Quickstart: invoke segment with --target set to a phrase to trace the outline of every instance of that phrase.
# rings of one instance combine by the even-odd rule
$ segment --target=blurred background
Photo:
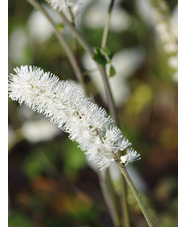
[[[158,1],[154,0],[117,0],[111,18],[108,46],[114,54],[112,64],[116,71],[116,75],[109,79],[119,116],[122,133],[132,142],[134,149],[141,154],[142,159],[128,167],[128,171],[137,188],[142,194],[143,200],[148,207],[152,219],[161,227],[177,227],[177,205],[178,129],[177,58],[177,0]],[[113,226],[109,213],[100,188],[98,176],[92,163],[88,163],[83,153],[78,147],[76,143],[69,140],[67,135],[60,130],[41,115],[34,112],[25,106],[9,100],[9,227],[55,227],[62,226],[76,227],[84,226],[97,227],[104,226],[109,227]],[[63,80],[77,81],[66,55],[53,33],[53,29],[44,17],[24,0],[9,0],[9,73],[13,73],[13,67],[24,65],[34,65],[40,67],[57,75]],[[92,47],[100,47],[108,4],[109,0],[95,0],[90,2],[84,10],[76,16],[76,25],[86,39]],[[93,62],[80,46],[78,46],[78,61],[84,74],[84,78],[91,97],[101,106],[108,109],[101,79]],[[130,205],[131,222],[134,227],[143,227],[147,225],[130,191],[128,191],[128,201]],[[57,23],[60,23],[60,18],[44,1],[40,1]],[[73,50],[73,44],[72,37],[68,29],[64,28],[64,36]],[[112,175],[116,188],[120,184],[115,165],[112,169]]]

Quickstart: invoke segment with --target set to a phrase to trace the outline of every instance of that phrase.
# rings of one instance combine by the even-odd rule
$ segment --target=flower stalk
[[[122,174],[126,180],[139,206],[149,226],[150,227],[154,227],[154,226],[149,215],[145,206],[141,198],[139,193],[137,191],[128,173],[126,169],[126,164],[123,163],[120,156],[120,159],[118,158],[116,154],[111,153],[115,161],[118,165]],[[131,161],[135,161],[139,160],[139,155],[137,154],[134,158],[133,154],[136,153],[133,151],[130,153],[132,158]],[[127,153],[129,154],[128,151]]]
[[[120,212],[117,199],[116,200],[116,196],[111,179],[111,178],[110,174],[109,169],[106,169],[104,173],[103,171],[103,174],[99,172],[98,173],[99,180],[103,195],[109,209],[115,227],[121,227],[122,225],[120,216]]]
[[[145,218],[149,226],[149,227],[153,227],[154,226],[152,222],[145,206],[141,198],[139,193],[137,191],[131,179],[128,174],[124,165],[123,164],[120,166],[120,170],[123,175],[125,178],[135,198]]]

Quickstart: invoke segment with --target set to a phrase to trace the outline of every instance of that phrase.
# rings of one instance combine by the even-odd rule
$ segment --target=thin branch
[[[112,152],[109,153],[113,156],[113,157],[115,161],[118,165],[120,169],[120,170],[127,182],[140,208],[149,226],[150,227],[154,227],[154,226],[149,215],[145,206],[141,198],[139,193],[137,191],[126,169],[125,165],[121,163],[116,154]]]
[[[115,0],[111,0],[110,3],[107,14],[106,22],[104,28],[104,30],[102,38],[102,42],[101,46],[102,48],[106,46],[108,38],[108,36],[110,21],[111,14],[114,4]]]

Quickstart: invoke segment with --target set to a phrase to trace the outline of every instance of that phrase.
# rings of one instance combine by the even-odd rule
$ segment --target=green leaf
[[[57,23],[56,25],[58,30],[61,32],[63,31],[64,25],[61,23]]]
[[[99,48],[96,48],[94,53],[93,58],[96,62],[104,66],[107,64],[107,59],[106,58],[101,52]]]
[[[109,77],[113,77],[116,73],[116,72],[115,68],[111,65],[110,64],[109,73]]]
[[[113,57],[113,54],[109,47],[106,47],[102,48],[102,49],[105,54],[109,59],[110,61]]]

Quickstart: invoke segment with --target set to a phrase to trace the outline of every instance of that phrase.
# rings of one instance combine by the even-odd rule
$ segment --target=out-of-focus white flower
[[[168,64],[173,68],[177,68],[178,66],[178,61],[177,56],[173,56],[168,59]]]
[[[170,19],[171,26],[172,28],[172,32],[176,35],[174,36],[178,37],[178,4],[173,11],[172,14],[172,15]]]
[[[103,28],[104,27],[107,14],[107,9],[109,5],[110,1],[94,1],[93,5],[90,7],[88,9],[85,14],[85,18],[84,22],[86,25],[87,26],[93,29]],[[116,3],[114,4],[114,8],[113,8],[110,20],[109,30],[113,32],[120,32],[128,28],[130,22],[130,18],[126,11],[125,11]]]
[[[178,82],[178,72],[177,72],[173,74],[173,80],[176,82]]]
[[[164,46],[164,48],[165,52],[169,53],[173,53],[177,52],[178,48],[178,47],[176,43],[169,42],[171,43],[166,43]]]
[[[53,8],[54,9],[60,12],[62,11],[69,19],[70,16],[69,7],[71,11],[73,15],[73,16],[77,17],[76,16],[83,11],[90,2],[92,0],[85,0],[87,1],[83,0],[46,0]]]
[[[163,48],[164,50],[170,57],[168,60],[168,65],[174,69],[175,71],[173,78],[174,79],[177,74],[177,66],[175,58],[177,58],[178,44],[178,10],[177,5],[175,8],[172,13],[173,14],[169,13],[168,4],[167,6],[166,1],[146,0],[139,0],[141,1],[136,1],[137,6],[139,11],[146,22],[147,23],[154,27],[157,35],[157,40],[161,42],[163,44]]]
[[[139,48],[132,48],[130,49],[125,49],[120,51],[115,54],[112,60],[112,64],[114,67],[116,71],[116,75],[114,77],[110,78],[109,77],[109,81],[113,95],[115,103],[116,103],[117,107],[122,106],[127,100],[129,96],[130,92],[126,80],[130,75],[132,75],[141,64],[143,61],[145,55],[143,50]],[[104,86],[102,82],[102,80],[98,71],[94,71],[95,68],[96,70],[96,65],[94,61],[87,55],[89,54],[85,54],[82,59],[84,67],[90,71],[89,75],[99,91],[105,102],[106,102],[106,98],[104,90]]]
[[[141,0],[139,1],[135,1],[136,6],[138,11],[139,12],[141,17],[143,18],[145,22],[151,26],[154,26],[155,24],[155,22],[152,16],[153,12],[153,9],[150,3],[150,0]]]
[[[14,31],[10,34],[9,43],[9,58],[16,64],[21,64],[19,63],[24,62],[24,51],[28,42],[29,38],[27,35],[26,30],[24,28],[20,27],[13,30]]]
[[[171,16],[169,18],[168,15],[165,19],[165,15],[157,8],[154,8],[154,13],[155,11],[154,18],[154,19],[156,23],[156,29],[158,38],[160,39],[164,46],[164,49],[166,53],[171,54],[170,59],[169,57],[168,63],[171,67],[177,71],[177,63],[176,57],[177,59],[178,43],[178,30],[177,32],[178,27],[177,10],[178,10],[176,6]],[[162,10],[167,10],[168,12],[168,6],[167,6],[164,1],[162,6],[162,4],[159,5],[160,9],[163,7]]]
[[[28,21],[28,28],[30,36],[31,39],[39,43],[42,43],[46,41],[50,38],[53,33],[53,29],[51,25],[45,17],[38,11],[33,11],[30,16],[29,20]]]
[[[58,128],[45,119],[40,119],[42,120],[34,121],[25,122],[22,127],[21,130],[24,137],[31,142],[35,143],[41,141],[46,141],[51,139],[55,136],[60,132]]]
[[[79,143],[79,147],[83,150],[89,159],[94,161],[98,167],[102,170],[106,169],[114,159],[115,156],[119,150],[124,150],[131,145],[118,128],[113,125],[113,121],[111,117],[107,115],[106,111],[104,109],[100,108],[89,99],[84,97],[82,92],[76,88],[70,83],[64,81],[60,81],[56,76],[50,73],[45,73],[42,69],[35,67],[22,66],[13,70],[17,73],[15,75],[10,73],[9,80],[9,97],[13,100],[17,100],[20,104],[24,103],[35,111],[42,113],[49,118],[51,122],[58,125],[58,127],[70,134],[69,138]]]

